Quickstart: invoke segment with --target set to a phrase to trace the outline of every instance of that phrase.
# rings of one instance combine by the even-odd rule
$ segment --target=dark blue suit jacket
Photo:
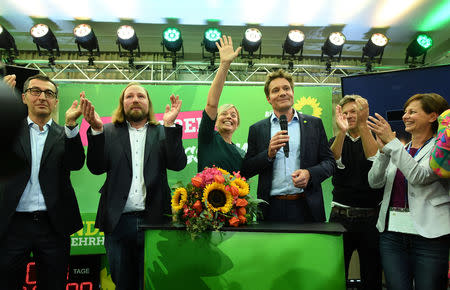
[[[307,169],[310,173],[310,182],[304,190],[308,204],[315,221],[320,222],[325,221],[325,215],[321,183],[333,174],[335,169],[335,161],[332,153],[328,145],[327,137],[321,119],[313,116],[305,115],[297,112],[299,117],[300,131],[300,163],[301,169]],[[271,130],[270,117],[256,123],[250,127],[248,138],[248,150],[243,162],[241,174],[247,178],[251,178],[259,173],[259,178],[257,194],[259,198],[269,202],[272,185],[273,161],[269,161],[268,156],[268,149],[271,137]],[[267,207],[262,206],[264,216],[267,212]]]

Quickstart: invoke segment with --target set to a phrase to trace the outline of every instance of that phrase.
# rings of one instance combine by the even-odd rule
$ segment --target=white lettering
[[[104,245],[104,237],[97,237],[97,245]]]
[[[190,126],[195,123],[195,118],[186,118],[184,119],[185,125],[185,133],[193,133],[197,131],[197,128],[195,127]]]
[[[88,274],[90,273],[90,269],[89,268],[85,268],[83,269],[73,269],[74,274]]]
[[[75,247],[82,246],[103,246],[104,244],[104,237],[102,236],[98,237],[89,237],[71,238],[71,246]]]

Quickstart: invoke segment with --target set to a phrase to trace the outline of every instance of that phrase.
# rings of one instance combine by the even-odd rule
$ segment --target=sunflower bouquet
[[[195,234],[210,230],[218,230],[225,226],[238,226],[252,222],[258,213],[258,204],[262,200],[254,199],[249,195],[249,186],[245,178],[240,176],[239,172],[231,174],[223,169],[216,167],[206,168],[191,179],[191,182],[185,186],[177,184],[176,188],[173,193],[171,203],[174,223],[185,225],[188,232]]]

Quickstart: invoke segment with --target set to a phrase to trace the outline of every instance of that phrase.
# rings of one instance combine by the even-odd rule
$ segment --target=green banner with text
[[[171,94],[179,95],[182,100],[182,110],[178,116],[176,123],[183,125],[183,143],[188,160],[186,168],[179,172],[168,171],[169,186],[179,181],[186,183],[194,176],[197,170],[197,134],[202,114],[210,86],[200,85],[143,85],[149,92],[154,108],[157,120],[161,120],[166,104],[170,103],[169,98]],[[103,233],[94,228],[95,217],[100,196],[98,192],[105,179],[104,175],[96,176],[90,173],[85,165],[80,171],[72,172],[71,176],[82,214],[84,224],[84,228],[72,236],[72,254],[83,254],[104,253],[103,243],[104,239]],[[233,142],[242,149],[247,150],[247,139],[249,126],[258,121],[268,117],[272,113],[272,109],[265,96],[263,86],[225,86],[222,93],[220,104],[230,103],[235,105],[240,113],[241,122],[240,126],[233,135]],[[96,110],[104,122],[109,122],[113,111],[117,107],[120,94],[126,85],[122,84],[78,84],[64,83],[59,85],[60,94],[59,107],[59,119],[61,124],[64,119],[64,113],[74,100],[79,100],[80,91],[85,91],[87,98],[91,100]],[[332,137],[332,89],[328,87],[296,87],[294,91],[294,108],[303,113],[316,116],[322,119],[328,138]],[[323,183],[325,207],[327,217],[330,209],[332,187],[330,178]],[[85,120],[79,119],[81,125],[80,132],[84,145],[87,146],[86,132],[88,125]],[[257,177],[250,179],[251,193],[255,195],[257,186]]]

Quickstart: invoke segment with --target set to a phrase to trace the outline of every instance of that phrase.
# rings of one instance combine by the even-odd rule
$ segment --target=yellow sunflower
[[[309,114],[319,118],[322,114],[322,108],[320,107],[320,103],[316,98],[312,97],[301,97],[299,101],[298,101],[294,104],[294,108],[299,111],[303,111],[303,113]],[[306,113],[304,110],[304,106],[308,106],[311,108]],[[311,111],[310,113],[311,110],[312,109],[312,113]]]
[[[237,178],[231,182],[230,185],[237,187],[239,190],[239,197],[241,197],[246,196],[249,192],[249,186],[247,182],[240,178]]]
[[[171,204],[173,211],[176,212],[183,208],[183,207],[187,200],[187,192],[185,188],[181,187],[180,187],[176,189],[172,197]]]
[[[223,213],[229,212],[232,207],[233,203],[233,198],[231,194],[225,190],[225,186],[226,185],[214,182],[205,187],[203,192],[203,196],[202,201],[206,203],[209,210],[214,211],[219,211]]]
[[[215,168],[221,172],[223,176],[229,175],[231,174],[227,171],[219,167],[217,167]]]

